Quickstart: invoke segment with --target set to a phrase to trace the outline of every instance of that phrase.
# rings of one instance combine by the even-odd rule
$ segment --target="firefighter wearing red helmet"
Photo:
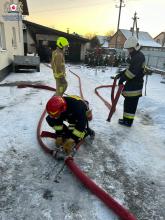
[[[93,138],[94,134],[94,131],[88,127],[89,113],[90,112],[89,108],[88,103],[77,96],[68,96],[64,97],[58,96],[53,96],[47,103],[46,108],[48,115],[46,118],[47,123],[55,130],[57,136],[56,141],[56,145],[59,146],[63,146],[64,151],[68,156],[71,152],[73,147],[74,146],[81,140],[88,135],[92,136]]]

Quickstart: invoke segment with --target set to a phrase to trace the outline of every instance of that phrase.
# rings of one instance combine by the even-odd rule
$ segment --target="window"
[[[0,22],[0,50],[5,50],[6,48],[6,44],[5,35],[4,24]]]
[[[13,36],[12,41],[12,45],[15,49],[17,46],[17,42],[16,35],[16,31],[15,27],[12,27],[12,34]]]

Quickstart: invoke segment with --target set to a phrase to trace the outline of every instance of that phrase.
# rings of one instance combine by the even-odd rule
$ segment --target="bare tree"
[[[105,34],[106,39],[109,43],[112,37],[115,33],[115,31],[113,29],[108,31],[105,33]]]
[[[96,48],[101,46],[99,41],[97,37],[98,36],[94,36],[91,40],[91,42],[90,40],[91,48]]]
[[[90,40],[96,36],[96,33],[87,33],[83,36],[85,36],[85,38],[90,39]]]

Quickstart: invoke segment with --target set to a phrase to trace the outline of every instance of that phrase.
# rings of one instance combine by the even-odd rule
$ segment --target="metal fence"
[[[163,51],[164,52],[156,51],[143,51],[142,49],[142,51],[144,54],[146,58],[146,62],[147,66],[154,67],[152,68],[157,68],[163,70],[165,70],[165,52]]]
[[[149,66],[160,69],[165,70],[165,57],[158,56],[146,55],[145,54],[146,60],[146,64]]]

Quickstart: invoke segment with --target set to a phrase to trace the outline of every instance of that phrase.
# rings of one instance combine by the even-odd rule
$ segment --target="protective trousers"
[[[139,97],[125,97],[124,104],[124,110],[123,117],[124,121],[125,121],[130,125],[132,125],[135,115],[138,103]]]
[[[68,85],[67,81],[66,81],[65,77],[61,78],[56,78],[56,96],[62,96],[66,90]]]

